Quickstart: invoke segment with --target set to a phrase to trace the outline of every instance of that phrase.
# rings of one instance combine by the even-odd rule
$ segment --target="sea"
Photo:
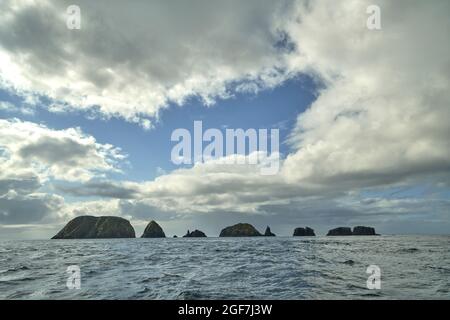
[[[56,240],[0,241],[0,299],[244,299],[450,299],[450,236],[361,236],[331,237],[312,237],[195,238]]]

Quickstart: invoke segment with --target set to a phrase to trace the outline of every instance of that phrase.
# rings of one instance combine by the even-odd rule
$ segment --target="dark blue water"
[[[27,241],[0,241],[0,299],[381,299],[450,299],[450,236],[383,236],[378,237],[329,237],[295,238],[289,237],[174,239],[57,240]],[[381,290],[369,290],[366,286],[367,275],[366,268],[370,265],[378,265],[381,270]],[[66,285],[68,275],[66,270],[69,265],[79,265],[81,272],[81,289],[68,289]]]

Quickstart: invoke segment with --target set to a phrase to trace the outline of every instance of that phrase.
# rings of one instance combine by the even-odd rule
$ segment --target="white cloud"
[[[72,181],[86,181],[97,176],[101,176],[106,172],[119,172],[118,162],[124,160],[126,156],[121,153],[120,149],[108,144],[97,143],[94,137],[84,134],[79,128],[71,128],[63,130],[53,130],[43,125],[17,120],[0,120],[0,178],[7,179],[12,176],[38,176],[43,181],[51,178]]]
[[[326,87],[320,91],[317,99],[306,112],[299,115],[296,126],[291,136],[291,142],[296,151],[287,157],[283,170],[289,180],[314,182],[319,184],[338,183],[344,188],[354,188],[400,181],[411,177],[427,174],[443,174],[448,177],[450,165],[450,47],[445,30],[450,30],[450,21],[448,17],[450,6],[447,1],[437,1],[432,4],[419,1],[378,1],[382,11],[382,30],[372,31],[365,28],[366,10],[371,1],[348,1],[336,3],[332,1],[315,1],[310,4],[309,10],[299,6],[300,23],[293,21],[287,29],[299,52],[290,61],[291,69],[310,70],[325,83]]]
[[[279,27],[279,22],[288,10],[290,1],[275,2],[271,1],[152,1],[129,4],[119,1],[78,1],[77,5],[81,8],[82,25],[81,30],[70,30],[66,28],[65,13],[70,1],[21,1],[2,1],[0,20],[0,78],[3,84],[25,96],[38,93],[54,100],[51,110],[89,109],[96,108],[105,116],[119,116],[131,121],[139,123],[146,128],[151,128],[150,119],[158,116],[159,111],[167,106],[169,102],[181,104],[190,97],[200,97],[206,105],[213,104],[217,98],[226,98],[233,94],[231,87],[245,80],[246,85],[237,87],[241,90],[249,87],[253,91],[278,85],[284,78],[282,60],[286,50],[280,44],[284,36]]]
[[[24,115],[34,115],[35,111],[32,107],[28,106],[17,107],[17,106],[12,103],[5,101],[0,101],[0,111],[4,111],[8,113],[20,113]]]
[[[263,178],[252,166],[222,166],[215,162],[195,166],[191,169],[181,169],[160,177],[144,186],[149,202],[158,207],[179,212],[239,212],[268,214],[263,208],[270,206],[275,210],[292,203],[315,203],[320,209],[323,199],[339,199],[357,190],[394,185],[404,185],[417,183],[426,177],[435,183],[449,181],[450,163],[450,49],[444,30],[450,30],[447,14],[450,5],[444,1],[432,5],[417,1],[381,2],[383,30],[371,31],[366,28],[366,11],[369,1],[316,1],[299,4],[292,20],[286,24],[286,29],[297,50],[290,54],[287,62],[291,71],[309,73],[324,83],[324,88],[319,91],[317,99],[306,112],[299,115],[296,127],[292,133],[290,141],[294,150],[283,162],[281,175]],[[395,212],[393,206],[402,204],[392,201],[388,211]],[[346,208],[359,212],[349,204]],[[340,206],[335,202],[336,211]]]

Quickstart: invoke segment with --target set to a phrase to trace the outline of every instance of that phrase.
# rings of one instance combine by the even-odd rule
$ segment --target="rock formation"
[[[276,236],[275,234],[271,232],[271,230],[269,226],[267,226],[265,231],[264,236]]]
[[[165,234],[162,228],[153,220],[147,225],[147,226],[144,231],[143,235],[140,237],[145,238],[165,238]]]
[[[80,216],[69,221],[65,227],[51,239],[81,239],[116,238],[135,238],[135,232],[129,221],[121,217],[109,216],[96,217],[92,216]]]
[[[187,237],[206,237],[205,233],[203,233],[203,232],[199,230],[195,230],[192,232],[191,233],[188,229],[186,235],[182,236],[186,238]]]
[[[339,228],[332,229],[328,231],[327,236],[347,236],[352,235],[352,231],[351,228],[347,227],[337,227]]]
[[[295,228],[294,231],[293,236],[315,236],[314,230],[308,227],[304,228],[298,227],[300,228]]]
[[[372,235],[377,235],[374,228],[370,227],[361,226],[357,226],[353,228],[353,232],[350,227],[341,227],[329,230],[327,236],[345,236],[354,235],[358,236],[365,235],[367,236]]]
[[[357,226],[353,228],[353,230],[352,234],[355,235],[377,235],[374,228],[373,227]]]
[[[245,223],[238,223],[238,224],[224,228],[220,233],[219,237],[243,237],[258,236],[262,236],[261,233],[256,230],[251,224]]]

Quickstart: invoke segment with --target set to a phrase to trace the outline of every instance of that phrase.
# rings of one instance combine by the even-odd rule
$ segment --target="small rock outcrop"
[[[173,235],[173,238],[178,238],[177,235]]]
[[[275,234],[271,232],[271,230],[269,226],[267,226],[265,231],[264,236],[276,236]]]
[[[351,228],[347,227],[337,227],[339,228],[332,229],[328,231],[327,236],[348,236],[353,234]]]
[[[224,228],[220,233],[219,237],[245,237],[258,236],[262,236],[260,232],[254,228],[251,224],[245,223],[238,223],[238,224]]]
[[[103,216],[99,217],[91,216],[80,216],[69,221],[65,227],[51,239],[96,239],[119,238],[135,238],[135,232],[129,221],[121,217],[109,216]]]
[[[341,227],[329,230],[327,236],[348,236],[352,235],[359,236],[365,236],[378,235],[373,227],[357,226],[353,228],[353,232],[350,227]]]
[[[144,238],[164,238],[166,237],[164,232],[162,228],[153,220],[147,225],[147,226],[144,231],[144,232],[141,237]]]
[[[374,228],[373,227],[357,226],[353,228],[353,230],[352,234],[355,235],[377,235]]]
[[[191,233],[188,229],[186,235],[183,236],[184,238],[189,237],[208,237],[203,232],[199,230],[195,230],[192,232]]]
[[[304,228],[300,227],[299,228],[295,228],[294,231],[293,236],[315,236],[314,230],[308,227]]]

